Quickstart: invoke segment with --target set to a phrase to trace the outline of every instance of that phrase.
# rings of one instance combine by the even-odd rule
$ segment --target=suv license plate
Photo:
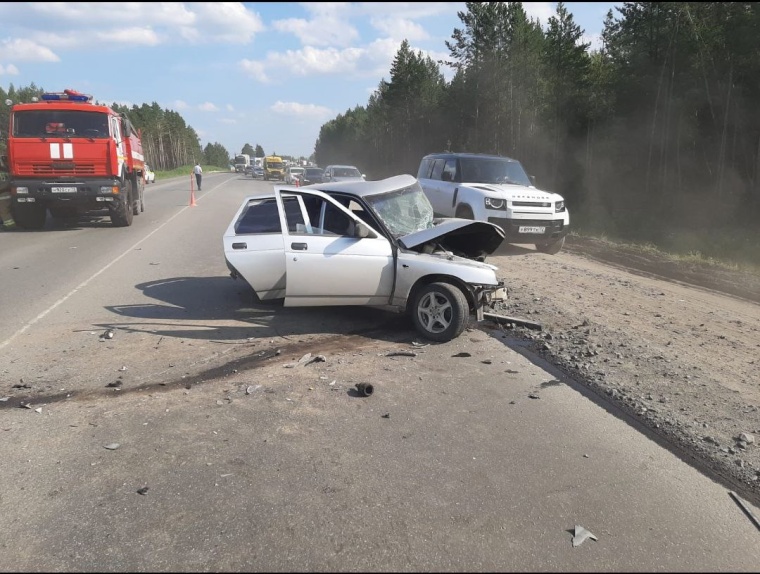
[[[541,234],[545,233],[545,227],[531,226],[520,226],[518,230],[520,234],[521,233]]]
[[[77,188],[75,187],[51,187],[51,192],[54,193],[75,193],[77,192]]]

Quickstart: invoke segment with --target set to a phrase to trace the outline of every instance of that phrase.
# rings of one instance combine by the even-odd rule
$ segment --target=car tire
[[[564,236],[554,241],[543,243],[535,243],[536,250],[542,253],[553,255],[559,253],[563,246],[564,246],[565,238]]]
[[[113,227],[127,227],[132,226],[134,214],[134,204],[132,183],[130,179],[126,179],[124,183],[122,199],[121,198],[117,205],[113,206],[110,216]]]
[[[420,289],[414,298],[411,313],[414,326],[425,338],[438,342],[446,342],[456,338],[465,330],[469,320],[469,305],[463,292],[457,287],[449,283],[441,282],[433,282]]]

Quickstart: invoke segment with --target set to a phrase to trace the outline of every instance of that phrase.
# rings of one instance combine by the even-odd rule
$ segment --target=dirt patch
[[[740,482],[758,498],[760,492],[760,380],[757,374],[760,357],[760,277],[744,272],[702,264],[686,264],[660,255],[597,240],[570,238],[567,249],[554,257],[511,246],[491,262],[499,266],[510,293],[509,303],[495,312],[542,323],[541,332],[517,326],[509,331],[514,338],[576,380],[636,418],[671,445],[735,483]]]

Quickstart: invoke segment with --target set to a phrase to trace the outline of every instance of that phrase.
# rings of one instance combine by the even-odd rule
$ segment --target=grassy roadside
[[[167,179],[181,176],[188,177],[192,174],[194,165],[189,166],[184,166],[168,171],[154,171],[156,182]],[[229,167],[223,167],[207,165],[202,164],[201,167],[204,173],[218,172],[220,171],[225,172],[229,171]]]

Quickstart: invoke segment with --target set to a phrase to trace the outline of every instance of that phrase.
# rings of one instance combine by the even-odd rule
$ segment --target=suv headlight
[[[485,208],[488,209],[498,210],[502,210],[506,209],[507,204],[505,199],[500,198],[496,198],[486,197],[485,200]]]
[[[564,212],[565,210],[565,206],[564,201],[557,201],[555,205],[555,212],[557,213]]]

